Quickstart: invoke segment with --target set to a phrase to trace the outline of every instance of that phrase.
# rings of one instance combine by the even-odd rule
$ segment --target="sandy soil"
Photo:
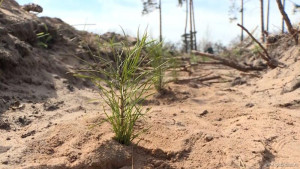
[[[123,146],[112,140],[113,134],[109,126],[104,120],[101,100],[92,100],[99,98],[97,91],[90,89],[75,89],[71,91],[64,81],[66,79],[53,78],[56,91],[56,96],[46,100],[45,103],[23,103],[14,110],[10,109],[4,113],[4,117],[15,120],[15,125],[9,127],[12,129],[2,131],[0,141],[1,145],[0,154],[1,168],[118,168],[146,168],[275,168],[279,166],[290,166],[298,169],[300,162],[299,126],[300,118],[299,110],[300,104],[298,99],[300,91],[296,90],[292,92],[281,94],[284,89],[296,76],[299,65],[292,56],[284,62],[290,63],[290,67],[274,69],[257,78],[249,78],[252,74],[242,75],[246,79],[246,84],[234,86],[221,80],[199,83],[195,82],[184,84],[170,84],[169,87],[175,95],[168,95],[160,99],[155,97],[148,101],[149,105],[152,109],[137,126],[144,127],[149,127],[149,131],[140,136],[139,145]],[[194,75],[205,75],[211,72],[227,77],[241,76],[240,73],[221,67],[213,69],[207,66],[196,68]],[[290,49],[286,54],[300,50],[295,47]]]
[[[179,72],[179,78],[219,75],[223,78],[205,82],[193,81],[180,84],[170,83],[165,87],[170,91],[167,95],[159,97],[155,95],[146,102],[145,108],[153,108],[137,125],[137,129],[150,128],[129,146],[121,145],[112,139],[113,135],[110,125],[106,122],[102,107],[103,103],[97,91],[87,82],[74,78],[68,73],[82,64],[72,56],[86,52],[78,42],[83,33],[78,33],[57,19],[41,18],[44,22],[55,23],[56,28],[62,27],[66,30],[59,41],[54,43],[51,49],[42,49],[32,45],[29,50],[30,43],[23,39],[16,33],[3,33],[0,38],[13,39],[8,44],[23,44],[22,49],[29,49],[24,57],[20,48],[4,48],[0,45],[0,52],[15,55],[0,55],[0,66],[8,66],[0,68],[0,104],[1,108],[0,121],[0,169],[13,169],[17,168],[28,169],[109,169],[120,168],[124,169],[137,168],[150,169],[154,168],[221,169],[255,169],[300,168],[300,98],[299,82],[300,70],[299,53],[300,47],[285,47],[277,50],[278,59],[287,66],[261,72],[243,73],[221,66],[198,66],[194,68],[191,76],[184,72]],[[36,16],[3,8],[0,12],[15,19],[23,15],[32,20],[41,21]],[[19,8],[17,4],[13,4],[14,10]]]

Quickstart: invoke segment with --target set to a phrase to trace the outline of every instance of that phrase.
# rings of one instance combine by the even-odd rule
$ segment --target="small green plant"
[[[163,51],[163,46],[162,42],[155,42],[154,40],[154,42],[148,45],[146,49],[146,52],[150,54],[149,55],[151,62],[151,67],[154,69],[153,74],[153,83],[155,88],[158,92],[162,92],[164,88],[164,84],[163,79],[166,68],[165,64],[164,63],[166,59],[162,56],[164,56]]]
[[[142,50],[146,47],[152,46],[153,41],[147,42],[147,34],[145,33],[139,41],[132,47],[128,46],[126,42],[116,43],[111,40],[110,47],[114,56],[114,62],[109,62],[100,56],[96,56],[100,62],[108,63],[108,67],[104,69],[95,66],[85,61],[83,62],[87,63],[89,68],[85,70],[79,70],[76,76],[89,79],[99,88],[101,96],[105,102],[110,108],[111,112],[104,111],[108,121],[112,126],[115,135],[114,139],[122,144],[129,145],[133,139],[139,136],[140,132],[136,132],[134,128],[135,124],[148,110],[143,110],[140,103],[148,97],[150,96],[148,92],[151,86],[151,82],[153,79],[153,72],[149,70],[149,71],[142,70],[141,67],[150,64],[147,56],[142,55]],[[156,72],[156,69],[152,70]]]
[[[49,47],[49,43],[52,39],[52,35],[51,37],[50,33],[48,33],[48,28],[44,23],[45,32],[41,32],[36,35],[38,40],[37,45],[42,47],[47,48]]]
[[[180,60],[172,56],[169,60],[169,65],[172,70],[171,71],[171,75],[173,79],[173,80],[177,81],[178,79],[178,71],[177,69],[180,64],[179,61]]]

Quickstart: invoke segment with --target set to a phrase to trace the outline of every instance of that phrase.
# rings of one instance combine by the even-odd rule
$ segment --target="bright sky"
[[[82,24],[97,24],[89,26],[74,26],[78,29],[82,29],[101,34],[110,31],[121,32],[120,26],[122,26],[128,34],[134,37],[139,27],[143,31],[148,25],[148,31],[154,38],[158,38],[159,34],[159,16],[157,10],[145,16],[141,16],[142,10],[142,0],[17,0],[21,5],[32,2],[39,4],[44,8],[44,12],[38,16],[58,17],[71,25]],[[240,29],[236,26],[237,22],[229,23],[229,7],[232,0],[194,0],[196,25],[196,30],[198,31],[197,38],[197,42],[208,39],[213,42],[220,42],[227,44],[235,38],[240,35]],[[180,8],[177,4],[177,0],[162,0],[163,34],[165,41],[180,42],[181,36],[184,32],[185,18],[185,6]],[[252,31],[255,27],[260,25],[260,5],[259,0],[245,0],[245,27]],[[271,0],[270,30],[278,32],[281,28],[281,17],[275,0]],[[300,0],[286,0],[286,10],[290,18],[293,23],[299,23],[300,19],[300,12],[293,14],[293,2],[300,4]],[[240,6],[240,0],[236,0],[236,4]],[[260,28],[255,32],[258,36]],[[240,15],[237,11],[238,21]],[[265,0],[265,5],[268,2]]]

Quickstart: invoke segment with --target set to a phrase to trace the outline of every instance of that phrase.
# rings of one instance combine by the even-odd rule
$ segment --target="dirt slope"
[[[0,51],[0,104],[1,108],[0,121],[0,168],[7,169],[23,168],[38,169],[51,168],[56,169],[75,168],[98,169],[121,168],[126,169],[133,168],[184,168],[223,169],[246,168],[269,169],[281,167],[300,168],[300,101],[299,97],[300,91],[297,87],[300,74],[299,47],[287,46],[281,49],[285,44],[279,45],[276,52],[281,62],[288,66],[282,68],[278,68],[264,72],[244,74],[221,66],[202,66],[196,67],[191,76],[204,76],[208,74],[220,75],[224,78],[207,82],[190,82],[182,84],[171,83],[167,87],[173,92],[163,97],[152,96],[146,107],[152,107],[151,111],[146,115],[145,119],[138,123],[138,128],[149,127],[148,131],[141,136],[138,145],[124,146],[117,143],[112,139],[113,135],[109,124],[103,121],[104,117],[102,107],[103,101],[94,99],[99,98],[96,90],[88,83],[75,78],[66,73],[82,65],[74,56],[90,58],[88,51],[81,42],[88,37],[95,37],[84,32],[79,32],[63,22],[59,19],[51,18],[38,18],[19,9],[19,5],[12,1],[4,1],[4,8],[0,9],[1,32]],[[42,23],[46,23],[54,36],[49,49],[44,49],[36,45],[36,33],[43,31],[44,26],[38,27]],[[233,80],[236,76],[246,80],[244,84],[234,86],[226,80]],[[188,73],[180,72],[178,77],[188,77]],[[32,30],[24,29],[24,24],[32,25]],[[112,34],[108,34],[101,40],[104,42]],[[13,25],[15,29],[8,29]]]

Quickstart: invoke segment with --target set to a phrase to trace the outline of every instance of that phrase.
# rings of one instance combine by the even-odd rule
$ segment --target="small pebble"
[[[222,121],[222,118],[217,118],[216,121]]]
[[[205,139],[206,142],[209,142],[213,140],[214,139],[213,136],[206,136]]]
[[[254,105],[253,103],[249,103],[244,106],[250,108],[255,106]]]
[[[8,161],[3,161],[2,164],[7,165],[8,165]]]

